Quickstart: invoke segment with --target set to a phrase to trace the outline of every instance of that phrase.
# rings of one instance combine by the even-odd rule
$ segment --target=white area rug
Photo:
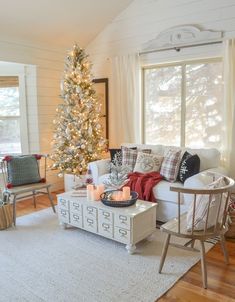
[[[137,245],[137,254],[129,255],[122,244],[104,238],[75,228],[64,230],[58,225],[57,216],[53,214],[51,208],[36,213],[18,218],[16,230],[13,228],[0,232],[0,302],[22,301],[39,302],[45,301],[52,302],[131,302],[153,302],[165,292],[186,272],[199,260],[199,253],[193,253],[171,247],[170,246],[162,274],[158,274],[158,269],[164,236],[158,229],[150,240],[145,240]]]

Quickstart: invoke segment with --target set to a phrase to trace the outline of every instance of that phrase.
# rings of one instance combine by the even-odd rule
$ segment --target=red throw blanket
[[[153,187],[160,182],[163,178],[160,174],[159,172],[152,172],[146,173],[134,172],[128,174],[128,178],[129,180],[127,184],[125,184],[125,186],[129,186],[132,191],[136,191],[139,195],[139,199],[140,199],[148,201],[156,202],[153,192]]]

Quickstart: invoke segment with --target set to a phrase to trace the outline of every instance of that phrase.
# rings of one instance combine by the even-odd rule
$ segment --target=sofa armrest
[[[184,187],[187,188],[198,189],[202,188],[215,181],[215,176],[226,175],[228,174],[226,170],[222,167],[218,167],[216,168],[212,168],[204,170],[186,179],[184,183]],[[184,202],[186,205],[190,205],[190,204],[193,200],[193,195],[188,194],[184,194]]]
[[[106,174],[110,172],[110,159],[103,159],[95,161],[89,163],[88,165],[88,169],[90,169],[94,184],[97,184],[98,182],[98,178],[102,175]]]
[[[196,174],[186,179],[186,180],[184,183],[184,187],[191,188],[199,188],[204,186],[214,181],[215,180],[214,177],[220,175],[228,175],[228,173],[225,168],[221,167],[216,167],[218,168],[213,168],[207,169]]]

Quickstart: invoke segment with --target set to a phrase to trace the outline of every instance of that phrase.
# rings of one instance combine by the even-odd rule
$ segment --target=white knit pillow
[[[148,154],[140,152],[138,152],[136,163],[134,168],[134,172],[149,173],[147,172],[159,171],[160,169],[163,158],[163,156],[160,156],[156,154]]]

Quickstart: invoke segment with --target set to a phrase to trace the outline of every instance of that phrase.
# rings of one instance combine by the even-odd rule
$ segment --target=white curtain
[[[112,65],[111,94],[110,123],[110,145],[120,146],[120,144],[124,142],[135,143],[140,143],[141,139],[141,114],[140,91],[140,67],[138,54],[128,54],[130,55],[117,56],[111,59]]]
[[[224,114],[225,112],[224,119],[224,130],[223,145],[223,149],[222,154],[225,166],[228,170],[231,177],[235,178],[235,39],[231,39],[224,42]]]

